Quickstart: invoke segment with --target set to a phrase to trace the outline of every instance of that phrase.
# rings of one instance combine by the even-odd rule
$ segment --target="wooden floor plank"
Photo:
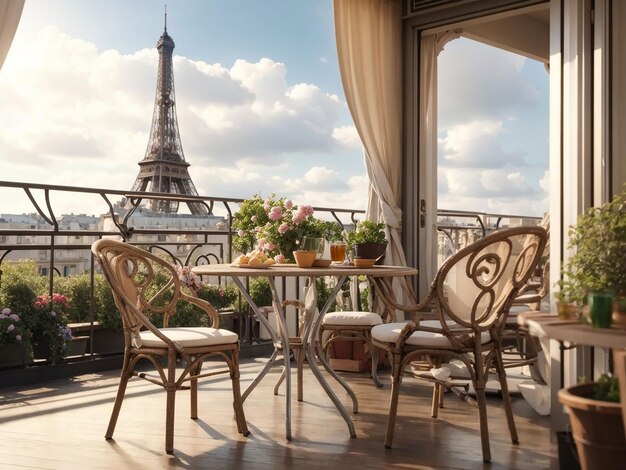
[[[292,414],[292,441],[284,438],[284,384],[278,397],[271,392],[280,369],[276,368],[247,399],[244,406],[251,435],[245,438],[237,433],[232,410],[232,396],[228,379],[221,377],[208,379],[200,383],[198,420],[189,419],[189,392],[177,392],[174,455],[164,454],[165,394],[160,388],[137,379],[130,382],[112,442],[103,439],[118,383],[116,372],[87,375],[67,380],[50,382],[29,388],[0,390],[0,468],[70,469],[74,468],[113,469],[123,468],[142,469],[168,468],[279,469],[331,468],[349,466],[359,470],[388,468],[409,469],[557,469],[556,448],[550,441],[548,418],[537,416],[521,397],[513,398],[513,407],[520,440],[520,445],[511,445],[501,400],[497,396],[488,397],[488,409],[492,454],[492,464],[482,463],[477,411],[450,394],[446,394],[445,406],[437,420],[430,417],[430,386],[408,378],[403,382],[393,449],[384,449],[383,444],[389,400],[389,384],[378,390],[366,374],[344,374],[359,398],[360,412],[353,417],[358,438],[350,439],[346,425],[309,370],[305,374],[303,403],[295,401],[295,375]],[[260,361],[247,360],[241,366],[243,388],[249,383],[262,365]],[[344,404],[350,406],[349,397],[338,387],[334,387]]]

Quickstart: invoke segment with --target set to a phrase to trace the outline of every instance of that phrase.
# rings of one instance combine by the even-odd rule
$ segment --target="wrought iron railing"
[[[18,221],[0,220],[0,288],[2,284],[2,269],[6,262],[24,259],[32,260],[37,264],[40,274],[48,276],[48,289],[50,297],[55,291],[55,280],[60,276],[89,272],[91,276],[91,296],[92,300],[88,317],[91,327],[86,332],[92,338],[95,319],[93,303],[94,275],[97,269],[90,251],[91,244],[99,238],[115,236],[134,244],[170,257],[173,263],[181,265],[192,265],[230,262],[233,257],[232,242],[233,233],[231,228],[232,216],[243,199],[146,193],[115,190],[0,181],[0,190],[4,201],[11,201],[22,195],[30,202],[32,215],[17,216]],[[77,227],[77,223],[63,223],[54,201],[61,193],[77,198],[94,197],[101,200],[101,217],[72,216],[93,222],[90,227]],[[140,210],[143,202],[153,199],[175,201],[181,203],[193,202],[202,204],[207,208],[208,216],[203,217],[187,215],[176,216],[176,220],[163,216],[150,218]],[[315,207],[316,216],[336,221],[344,227],[353,226],[359,216],[365,213],[361,210]],[[260,341],[254,330],[251,320],[244,313],[239,322],[243,346]],[[226,283],[226,279],[209,280],[219,284]],[[169,226],[163,228],[160,221],[169,220]],[[206,226],[198,221],[206,218]],[[299,290],[298,284],[288,288]],[[118,200],[126,202],[122,208]]]
[[[7,202],[22,197],[29,202],[33,216],[23,216],[19,221],[0,220],[0,287],[2,283],[2,268],[9,260],[30,259],[37,264],[40,274],[48,277],[48,291],[51,296],[55,291],[55,278],[72,274],[89,273],[91,281],[91,301],[87,317],[89,325],[83,332],[93,339],[95,318],[93,302],[94,276],[97,269],[90,251],[91,244],[99,238],[115,236],[171,257],[173,264],[192,265],[231,261],[233,256],[231,223],[233,214],[244,199],[147,193],[116,190],[0,181],[0,193],[5,207],[11,207]],[[508,216],[457,211],[439,211],[438,218],[440,257],[447,256],[468,243],[504,225],[527,223],[537,224],[540,218]],[[203,217],[182,215],[166,227],[162,227],[164,218],[150,218],[140,210],[143,202],[154,199],[202,204],[207,208],[206,225],[188,224]],[[64,223],[58,208],[58,197],[61,193],[77,199],[91,198],[98,203],[100,217],[72,216],[70,222]],[[343,227],[352,226],[365,214],[363,210],[315,207],[316,215],[340,223]],[[244,347],[262,340],[255,332],[253,319],[245,311],[239,318],[238,326]],[[283,292],[299,292],[300,287],[296,279],[295,285],[282,285]],[[209,280],[220,284],[227,283],[226,279]],[[93,341],[92,347],[86,357],[93,357]],[[117,200],[125,201],[123,208]]]

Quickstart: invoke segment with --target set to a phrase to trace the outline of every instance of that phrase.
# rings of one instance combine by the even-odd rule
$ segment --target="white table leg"
[[[309,289],[305,300],[305,304],[307,312],[307,324],[305,327],[305,335],[304,339],[306,346],[306,351],[308,363],[315,376],[322,387],[336,407],[347,424],[349,431],[351,437],[355,438],[356,434],[353,423],[345,408],[332,389],[324,377],[316,362],[316,341],[323,318],[344,282],[347,276],[342,276],[331,293],[326,303],[321,310],[317,319],[314,318],[317,305],[317,294],[314,277],[309,278],[311,287]],[[317,356],[324,367],[328,371],[347,392],[352,397],[354,413],[358,412],[358,402],[354,393],[348,385],[328,364],[319,345],[317,346]],[[308,324],[312,321],[312,325]]]

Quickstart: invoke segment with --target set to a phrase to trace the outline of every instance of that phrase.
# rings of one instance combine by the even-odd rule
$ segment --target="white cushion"
[[[159,329],[160,332],[173,341],[177,342],[181,347],[196,347],[236,343],[238,340],[238,335],[228,330],[203,327],[176,327],[174,328],[165,328]],[[166,347],[166,344],[152,332],[147,330],[139,332],[142,347]]]
[[[325,315],[322,323],[325,325],[349,325],[353,326],[358,325],[362,326],[363,325],[378,325],[382,323],[380,315],[371,312],[353,311],[340,311],[338,312],[332,312]]]
[[[442,348],[454,348],[450,342],[447,337],[439,333],[423,331],[416,331],[408,338],[405,344],[409,345]],[[398,338],[400,333],[406,322],[401,323],[396,323],[382,324],[374,327],[371,332],[372,337],[380,342],[395,343]],[[431,327],[441,327],[440,321],[424,321],[419,325]],[[481,336],[482,345],[490,341],[490,336],[488,332],[483,332]],[[454,322],[448,322],[449,325]]]

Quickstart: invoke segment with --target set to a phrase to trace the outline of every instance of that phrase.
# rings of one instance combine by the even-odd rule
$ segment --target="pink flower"
[[[285,208],[288,210],[292,209],[293,205],[293,202],[290,200],[286,200],[284,203]]]
[[[284,263],[285,261],[285,256],[281,254],[274,256],[275,263]]]
[[[270,204],[269,200],[266,200],[263,207],[265,208],[263,209],[267,212],[269,211],[271,207]]]
[[[55,317],[56,317],[56,312],[52,311],[50,312],[50,316]]]
[[[4,315],[10,315],[11,313],[11,309],[9,308],[5,308],[0,312]]]
[[[298,212],[295,214],[294,215],[292,220],[295,225],[301,224],[300,223],[304,220],[305,216],[302,213]]]
[[[303,213],[306,215],[304,216],[309,216],[313,215],[314,211],[313,207],[312,206],[304,205],[305,206],[300,206],[298,210]]]
[[[287,223],[283,223],[279,226],[278,231],[281,235],[283,235],[289,230],[289,226]]]
[[[254,222],[257,220],[257,216],[256,215],[252,215],[254,216],[251,216],[251,221]]]
[[[16,341],[20,341],[22,340],[22,336],[20,335],[16,335],[15,337]]]
[[[268,243],[267,244],[267,249],[271,251],[275,249],[276,247],[276,245],[274,243],[270,242]]]
[[[12,314],[8,316],[10,317],[9,318],[16,322],[20,320],[20,317],[16,314]]]
[[[280,220],[282,216],[282,212],[280,207],[276,206],[271,208],[271,210],[268,215],[270,219],[271,220],[276,221]]]
[[[14,330],[15,328],[16,327],[12,324],[9,324],[8,328],[7,326],[7,332],[10,332]]]
[[[239,237],[243,237],[245,234],[244,230],[240,229],[239,231],[238,229],[238,233],[237,231]]]

